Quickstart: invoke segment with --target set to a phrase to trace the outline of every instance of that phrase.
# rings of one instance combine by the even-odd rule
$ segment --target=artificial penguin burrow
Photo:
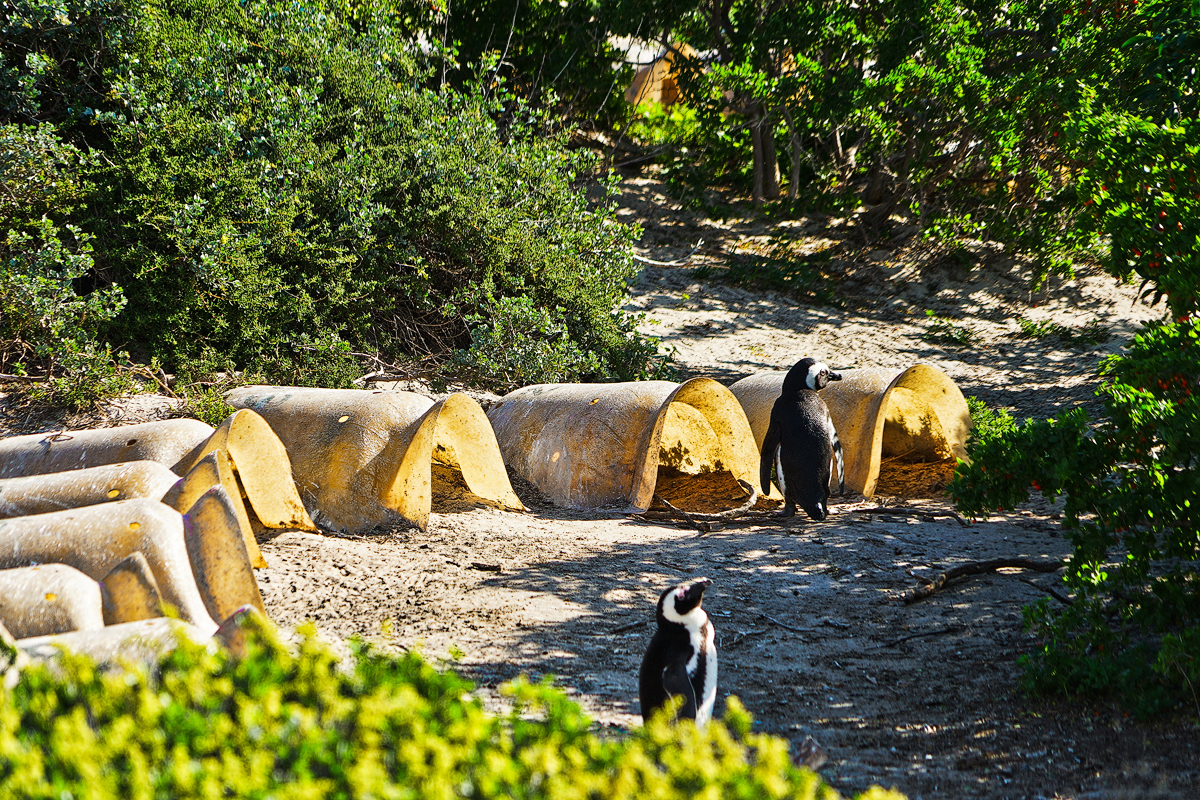
[[[704,591],[712,582],[706,578],[699,578],[673,586],[660,596],[656,611],[657,629],[644,656],[639,675],[639,695],[643,720],[647,720],[673,696],[683,696],[683,703],[677,713],[678,718],[693,718],[697,726],[703,727],[711,717],[716,694],[717,658],[713,627],[701,605]]]
[[[785,499],[782,517],[794,516],[797,504],[816,522],[827,518],[831,464],[836,462],[840,495],[844,493],[844,464],[842,448],[827,407],[817,393],[830,382],[841,380],[841,375],[813,358],[804,358],[791,368],[784,380],[781,395],[774,404],[760,455],[760,484],[764,493],[769,492],[772,466],[775,470],[777,484]]]

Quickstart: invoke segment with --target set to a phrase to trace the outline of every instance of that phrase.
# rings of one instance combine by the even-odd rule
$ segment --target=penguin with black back
[[[713,583],[705,577],[675,585],[663,593],[658,600],[656,613],[657,629],[643,658],[639,676],[639,692],[642,718],[645,722],[672,697],[679,696],[684,699],[676,717],[694,719],[697,727],[703,727],[711,718],[716,695],[717,657],[713,627],[701,605],[705,589]]]
[[[769,493],[772,468],[786,504],[780,516],[793,517],[798,504],[814,522],[826,519],[832,464],[836,462],[840,495],[844,493],[844,462],[842,449],[827,406],[817,393],[832,381],[840,381],[842,376],[814,358],[804,358],[791,368],[784,380],[781,395],[773,406],[760,457],[760,484],[764,493]]]

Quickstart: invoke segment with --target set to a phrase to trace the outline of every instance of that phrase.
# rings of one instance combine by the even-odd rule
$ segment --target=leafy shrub
[[[189,388],[182,387],[184,392],[184,402],[180,411],[181,415],[201,420],[214,427],[218,426],[230,415],[237,411],[225,400],[224,395],[231,387],[227,385],[211,386],[195,385]]]
[[[1084,347],[1105,342],[1110,338],[1111,333],[1099,319],[1077,328],[1056,323],[1050,320],[1036,321],[1022,317],[1017,319],[1019,331],[1014,337],[1040,340],[1057,339],[1065,344]]]
[[[1147,325],[1122,354],[1103,363],[1105,418],[1094,424],[1078,409],[1044,422],[1030,422],[987,446],[969,467],[961,467],[950,490],[968,513],[1022,503],[1030,486],[1050,496],[1065,495],[1064,521],[1075,549],[1065,579],[1076,599],[1064,610],[1042,603],[1026,612],[1031,625],[1043,635],[1044,646],[1025,662],[1032,686],[1064,692],[1111,692],[1145,715],[1181,701],[1196,706],[1196,665],[1200,655],[1200,584],[1195,563],[1200,559],[1200,519],[1195,508],[1200,486],[1200,268],[1196,244],[1200,231],[1200,178],[1196,170],[1200,138],[1193,78],[1200,19],[1193,5],[1175,0],[1151,0],[1136,7],[1139,27],[1120,49],[1134,91],[1115,107],[1105,105],[1103,94],[1090,88],[1081,95],[1080,111],[1065,128],[1068,149],[1083,165],[1076,178],[1082,204],[1081,229],[1095,241],[1108,241],[1106,265],[1113,275],[1142,278],[1143,298],[1168,305],[1175,322]]]
[[[1154,325],[1136,337],[1125,355],[1107,360],[1103,366],[1106,418],[1090,427],[1084,410],[1076,409],[1049,420],[1032,421],[971,448],[972,464],[961,465],[949,489],[961,510],[973,514],[992,508],[1011,508],[1027,499],[1030,486],[1050,497],[1065,495],[1064,522],[1075,549],[1064,580],[1075,596],[1072,606],[1056,610],[1043,603],[1027,613],[1030,623],[1044,636],[1044,647],[1027,662],[1031,684],[1044,688],[1094,693],[1106,687],[1145,714],[1191,695],[1200,636],[1200,584],[1195,563],[1200,559],[1200,519],[1196,509],[1200,483],[1200,321]],[[1152,681],[1146,675],[1157,657],[1160,668]]]
[[[968,326],[957,324],[951,319],[937,315],[931,310],[925,310],[929,323],[922,336],[926,341],[960,347],[966,347],[972,345],[978,337],[976,331]]]
[[[485,306],[484,314],[469,315],[466,320],[471,327],[472,347],[467,351],[458,351],[456,357],[463,370],[478,383],[506,392],[534,382],[575,382],[601,374],[600,360],[594,353],[582,351],[569,337],[562,309],[538,308],[528,296],[495,300]]]
[[[705,209],[711,213],[721,213],[719,208],[706,206],[706,190],[716,185],[729,185],[742,189],[750,188],[750,175],[744,154],[749,144],[749,132],[744,128],[727,129],[722,123],[713,122],[720,119],[719,111],[707,104],[697,107],[680,101],[666,108],[659,103],[645,102],[632,110],[630,120],[624,129],[618,124],[617,129],[648,150],[647,160],[654,160],[660,164],[660,175],[671,197],[685,207]]]
[[[391,361],[412,357],[448,358],[471,341],[467,318],[480,313],[479,297],[529,297],[540,306],[561,309],[570,339],[612,375],[634,378],[654,352],[616,309],[635,270],[630,254],[633,230],[617,223],[611,203],[589,204],[583,191],[595,162],[586,152],[568,150],[563,135],[548,135],[544,118],[489,91],[435,93],[422,89],[408,13],[392,2],[282,4],[275,0],[140,0],[122,10],[91,0],[73,0],[61,8],[48,0],[20,0],[5,10],[4,25],[19,35],[18,57],[6,57],[0,111],[16,121],[48,120],[99,155],[85,170],[87,207],[64,215],[91,236],[97,257],[90,278],[97,287],[121,286],[128,304],[106,327],[110,339],[135,342],[176,372],[217,353],[274,381],[343,385],[359,375],[364,355]],[[91,66],[87,82],[67,81],[68,64],[55,58],[64,47]]]
[[[967,445],[968,455],[973,458],[975,454],[986,448],[991,442],[1015,431],[1016,423],[1007,409],[993,410],[983,401],[974,396],[965,397],[971,418],[972,428]]]
[[[1178,317],[1200,307],[1200,216],[1200,177],[1196,154],[1200,152],[1200,120],[1188,119],[1158,124],[1154,120],[1121,113],[1082,114],[1072,127],[1080,150],[1093,154],[1093,164],[1081,178],[1080,188],[1090,212],[1086,218],[1092,229],[1110,238],[1107,268],[1116,275],[1141,277],[1146,296],[1156,302],[1164,298]],[[1194,35],[1200,35],[1200,19],[1198,15]]]
[[[751,718],[734,698],[724,718],[700,732],[691,724],[670,726],[663,717],[622,737],[599,737],[574,701],[550,685],[518,680],[504,688],[514,710],[503,716],[490,716],[470,693],[471,685],[450,671],[438,671],[414,654],[389,657],[361,643],[352,643],[354,666],[345,670],[308,629],[294,654],[268,633],[251,639],[244,659],[186,643],[164,658],[157,678],[141,672],[103,672],[80,656],[65,657],[61,677],[48,668],[29,669],[0,707],[0,798],[120,797],[139,798],[259,797],[516,798],[764,797],[837,798],[814,773],[791,766],[784,740],[750,732]],[[874,788],[862,798],[900,800],[901,795]]]
[[[119,314],[126,300],[116,285],[82,295],[75,288],[94,268],[92,236],[69,224],[61,227],[53,218],[77,203],[82,192],[77,171],[88,162],[75,147],[60,142],[52,125],[0,125],[0,242],[0,371],[24,375],[41,373],[42,381],[34,385],[34,397],[74,407],[88,406],[93,400],[127,391],[134,382],[120,371],[111,350],[97,341],[98,328]]]
[[[696,110],[683,103],[676,103],[668,108],[657,102],[644,102],[636,108],[632,118],[625,129],[627,134],[636,140],[646,145],[672,145],[684,148],[681,154],[686,155],[688,146],[697,146],[703,133]]]

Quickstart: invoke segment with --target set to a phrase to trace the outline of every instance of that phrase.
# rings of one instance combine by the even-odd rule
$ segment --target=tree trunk
[[[780,195],[780,173],[774,131],[774,127],[769,120],[764,118],[760,122],[760,137],[763,149],[764,177],[764,197],[768,200],[778,199]]]
[[[773,200],[779,198],[779,170],[773,130],[766,118],[761,103],[755,103],[752,107],[750,124],[752,143],[753,165],[753,179],[752,200],[756,206],[761,205],[764,199]]]
[[[752,112],[750,128],[752,143],[752,158],[753,162],[752,179],[752,200],[755,206],[761,206],[764,194],[764,166],[761,128],[759,124],[761,117],[757,105]]]
[[[791,110],[785,107],[783,112],[788,125],[789,141],[791,152],[791,167],[788,194],[790,200],[797,200],[800,169],[800,161],[802,154],[799,136]]]

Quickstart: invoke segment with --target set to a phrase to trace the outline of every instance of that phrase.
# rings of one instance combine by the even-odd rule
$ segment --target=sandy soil
[[[495,687],[519,674],[553,675],[606,730],[637,726],[636,673],[653,624],[653,604],[662,589],[687,577],[705,575],[715,580],[705,604],[718,630],[720,696],[739,695],[763,729],[798,743],[811,734],[830,755],[821,773],[847,795],[879,782],[918,798],[1200,798],[1200,728],[1185,720],[1135,721],[1108,703],[1066,703],[1021,695],[1016,657],[1036,644],[1021,626],[1021,606],[1047,596],[1055,576],[1014,570],[961,580],[918,604],[903,605],[897,593],[952,565],[995,557],[1061,558],[1069,553],[1055,508],[1037,496],[1021,509],[964,527],[953,520],[854,512],[877,504],[845,497],[828,522],[762,520],[707,533],[601,513],[584,514],[556,509],[520,480],[514,483],[529,512],[521,515],[479,506],[460,494],[442,497],[426,531],[400,530],[353,538],[286,532],[261,544],[270,566],[258,572],[268,611],[283,626],[313,620],[329,638],[363,636],[385,647],[418,648],[430,658],[455,660],[491,707],[501,703]],[[642,327],[673,347],[682,373],[732,380],[761,369],[785,367],[810,354],[839,367],[938,364],[968,393],[1036,418],[1079,403],[1094,405],[1096,364],[1156,312],[1134,302],[1134,290],[1090,272],[1033,299],[1023,291],[1021,266],[981,243],[968,270],[912,238],[856,246],[853,226],[818,218],[772,226],[735,214],[723,221],[671,208],[652,179],[625,181],[625,218],[643,222],[642,255],[663,262],[683,257],[701,237],[706,243],[684,267],[646,267],[628,306],[647,313]],[[782,235],[809,249],[835,246],[845,308],[818,307],[693,276],[692,267],[755,251]],[[1012,337],[1020,316],[1078,326],[1098,319],[1114,334],[1109,342],[1086,348]],[[962,313],[955,323],[977,331],[978,346],[959,348],[926,342],[926,311]],[[0,406],[8,430],[48,429],[64,423]],[[110,414],[134,422],[158,413],[153,402],[139,399]],[[949,509],[945,498],[906,501],[908,509]]]

